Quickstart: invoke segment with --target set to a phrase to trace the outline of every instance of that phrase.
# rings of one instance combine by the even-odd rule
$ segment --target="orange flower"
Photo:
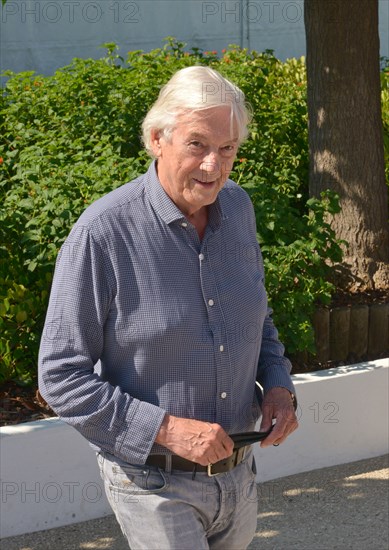
[[[0,157],[0,165],[3,163],[3,159],[4,158]]]

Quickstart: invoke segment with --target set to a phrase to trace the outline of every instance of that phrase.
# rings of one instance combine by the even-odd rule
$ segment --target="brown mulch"
[[[354,305],[361,304],[368,305],[384,303],[388,302],[388,290],[367,290],[367,291],[355,293],[348,293],[339,291],[335,293],[332,299],[331,308],[336,307],[341,307]]]
[[[0,426],[13,425],[56,416],[41,396],[35,384],[31,386],[20,386],[14,382],[8,382],[0,386]]]
[[[0,386],[0,426],[14,425],[57,416],[48,405],[40,394],[36,384],[27,387],[19,385],[11,381]],[[338,293],[334,295],[331,307],[337,307],[358,304],[365,304],[384,303],[388,301],[388,294],[384,291],[370,291],[361,293],[355,294]],[[293,365],[292,374],[304,373],[312,371],[324,370],[344,365],[342,362],[329,361],[325,363],[320,363],[312,356],[305,354],[298,354],[291,359]],[[382,357],[364,357],[362,358],[350,358],[349,364],[358,362],[362,360],[374,360]]]

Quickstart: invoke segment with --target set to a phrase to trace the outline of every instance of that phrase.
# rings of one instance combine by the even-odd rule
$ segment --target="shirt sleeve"
[[[40,345],[38,374],[40,392],[59,417],[74,427],[89,441],[100,448],[130,463],[145,463],[166,412],[154,405],[134,398],[101,378],[95,371],[95,366],[104,352],[104,327],[115,293],[114,277],[106,257],[87,227],[75,226],[58,255],[47,315]]]
[[[278,338],[278,332],[272,320],[272,310],[269,308],[264,322],[261,348],[259,358],[257,380],[262,387],[265,394],[273,387],[284,387],[294,394],[296,393],[290,374],[292,366],[289,360],[284,355],[284,347]]]

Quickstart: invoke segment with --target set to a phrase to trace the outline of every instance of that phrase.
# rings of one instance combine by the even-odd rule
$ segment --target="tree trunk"
[[[354,289],[389,288],[389,250],[388,191],[385,181],[383,135],[381,112],[378,21],[378,0],[305,0],[305,22],[307,46],[307,65],[310,165],[310,196],[319,196],[323,190],[332,189],[339,194],[342,211],[330,220],[338,238],[345,240],[344,261],[339,272],[342,287]]]

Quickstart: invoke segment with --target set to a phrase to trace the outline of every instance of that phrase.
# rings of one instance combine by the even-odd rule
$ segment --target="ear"
[[[160,131],[152,128],[151,133],[151,139],[150,141],[153,153],[155,157],[160,157],[161,155],[161,140]]]

